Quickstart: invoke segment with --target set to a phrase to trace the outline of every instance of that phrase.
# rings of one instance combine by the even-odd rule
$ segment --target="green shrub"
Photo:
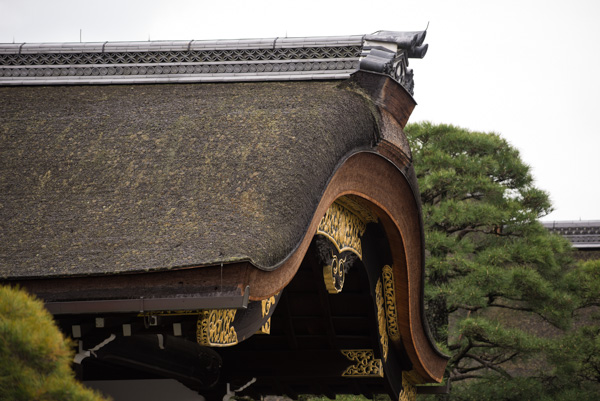
[[[55,324],[52,317],[46,310],[41,302],[21,290],[0,285],[0,400],[15,400],[100,401],[105,400],[100,395],[85,387],[75,379],[74,374],[70,366],[74,352],[71,342],[63,336]]]

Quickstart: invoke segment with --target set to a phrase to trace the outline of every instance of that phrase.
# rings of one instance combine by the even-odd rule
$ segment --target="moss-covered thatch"
[[[285,259],[301,240],[326,184],[339,162],[351,153],[372,147],[377,137],[376,121],[366,97],[339,87],[337,82],[262,83],[108,86],[32,87],[0,88],[0,273],[0,277],[33,277],[101,274],[163,269],[249,259],[259,267],[270,269]]]

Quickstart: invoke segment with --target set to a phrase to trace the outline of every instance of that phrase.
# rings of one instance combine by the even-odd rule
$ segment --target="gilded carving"
[[[261,301],[262,305],[262,318],[269,316],[270,311],[271,307],[275,304],[275,296],[270,297]],[[270,325],[271,321],[270,317],[269,317],[259,330],[259,333],[266,334],[270,334]]]
[[[399,395],[399,401],[416,401],[417,395],[416,389],[414,385],[408,380],[406,372],[402,372],[402,389]]]
[[[372,222],[377,222],[378,220],[376,214],[372,212],[366,201],[359,197],[351,195],[347,195],[339,198],[334,201],[344,207],[357,216],[366,224]]]
[[[339,252],[350,251],[354,253],[362,260],[362,249],[360,237],[364,232],[366,228],[366,223],[355,214],[345,207],[341,205],[337,200],[327,210],[318,227],[317,233],[325,236],[333,243]]]
[[[270,334],[271,320],[271,318],[268,318],[266,322],[261,326],[257,333],[260,334]]]
[[[394,341],[400,341],[400,334],[398,325],[397,312],[395,297],[395,293],[393,271],[389,265],[385,265],[382,270],[383,284],[383,288],[385,300],[385,310],[387,321],[387,327],[389,338]]]
[[[238,341],[236,332],[233,323],[237,310],[235,309],[224,309],[220,310],[204,310],[199,316],[197,326],[197,341],[200,345],[215,346],[229,346],[237,344]]]
[[[330,264],[324,266],[323,271],[324,281],[327,289],[330,294],[336,294],[342,291],[344,283],[345,277],[344,264],[346,261],[346,259],[339,258],[339,260],[337,255],[333,255],[332,259]]]
[[[384,309],[384,301],[382,289],[382,283],[380,277],[377,282],[375,292],[377,312],[379,334],[383,357],[384,361],[387,360],[388,350],[388,339],[386,319],[386,315]]]
[[[341,350],[342,354],[349,360],[356,363],[348,367],[341,375],[345,377],[383,377],[383,367],[381,359],[375,359],[373,350],[362,349],[360,350]]]
[[[275,303],[275,296],[271,296],[270,298],[262,300],[261,302],[262,306],[262,316],[263,318],[269,315],[270,310],[271,308]]]

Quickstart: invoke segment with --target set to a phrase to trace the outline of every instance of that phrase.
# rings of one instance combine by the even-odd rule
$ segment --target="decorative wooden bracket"
[[[377,221],[377,217],[366,207],[361,205],[360,201],[348,196],[343,196],[332,203],[321,220],[316,234],[321,235],[328,239],[337,252],[331,251],[324,259],[323,275],[326,287],[329,293],[334,294],[341,292],[343,287],[345,274],[354,257],[362,258],[362,250],[361,237],[364,233],[367,223]],[[349,253],[356,255],[351,257],[341,255]]]
[[[323,269],[324,282],[329,293],[334,294],[341,292],[343,288],[345,276],[345,269],[344,265],[347,259],[345,258],[338,257],[338,255],[333,255],[330,263],[325,265]]]
[[[407,372],[402,372],[402,389],[399,395],[399,401],[416,401],[417,392],[415,386],[409,381]]]
[[[364,232],[366,227],[365,223],[358,217],[337,201],[335,201],[328,209],[321,221],[317,230],[317,234],[323,235],[329,239],[335,246],[339,252],[350,251],[354,253],[362,260],[362,248],[360,238]]]
[[[276,296],[272,296],[269,298],[261,301],[262,313],[262,318],[268,317],[265,323],[260,327],[259,333],[264,334],[270,334],[271,321],[270,314],[271,307],[275,306],[276,300]]]
[[[399,341],[401,340],[398,324],[397,310],[396,305],[393,270],[391,266],[385,265],[382,270],[383,285],[383,289],[385,301],[385,313],[387,321],[387,332],[391,341]]]
[[[373,350],[365,349],[360,349],[358,350],[341,350],[342,354],[351,361],[356,362],[355,364],[348,367],[341,375],[345,377],[384,377],[382,361],[380,359],[375,359]]]
[[[233,346],[257,333],[270,334],[270,319],[275,310],[276,305],[282,293],[278,293],[266,299],[259,301],[251,301],[246,309],[215,309],[199,311],[197,323],[196,335],[197,343],[204,346],[219,347]]]
[[[379,335],[381,345],[382,353],[384,361],[388,360],[387,359],[388,351],[388,340],[387,325],[386,316],[384,308],[384,302],[381,278],[379,278],[376,285],[375,292],[375,297],[377,310],[377,314]]]
[[[233,325],[237,310],[235,309],[223,309],[221,310],[208,310],[202,311],[198,318],[197,329],[197,341],[200,345],[221,347],[234,345],[238,343],[238,337],[235,329]]]

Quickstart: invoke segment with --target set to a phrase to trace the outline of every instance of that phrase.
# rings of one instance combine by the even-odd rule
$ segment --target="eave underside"
[[[375,358],[381,360],[376,314],[370,292],[365,284],[368,280],[362,265],[355,265],[348,274],[342,293],[333,295],[328,293],[323,282],[323,271],[313,244],[292,282],[285,288],[271,318],[270,334],[257,334],[233,347],[213,348],[221,357],[223,366],[218,384],[211,388],[194,388],[209,399],[221,399],[226,390],[226,384],[231,383],[233,388],[238,388],[255,378],[256,382],[237,395],[246,395],[257,399],[265,395],[286,395],[295,399],[302,394],[324,394],[332,398],[337,394],[362,394],[370,398],[375,394],[389,394],[392,390],[385,375],[392,373],[382,371],[382,376],[344,376],[344,372],[355,363],[344,356],[342,350],[371,350]],[[100,357],[85,359],[80,372],[82,380],[105,380],[158,378],[157,372],[135,369],[123,362],[116,363],[110,356],[119,354],[119,349],[110,350],[108,346],[96,354]],[[395,350],[387,357],[404,361],[402,367],[408,372],[411,367],[408,358],[401,350]],[[138,334],[143,333],[147,336],[153,332],[160,333],[163,320],[160,316],[156,327],[147,329],[140,328]],[[96,332],[93,340],[86,341],[89,346],[116,329],[107,326],[103,334]],[[61,319],[64,330],[69,331],[74,317]],[[193,381],[181,380],[194,389]],[[108,326],[111,319],[105,319]]]

